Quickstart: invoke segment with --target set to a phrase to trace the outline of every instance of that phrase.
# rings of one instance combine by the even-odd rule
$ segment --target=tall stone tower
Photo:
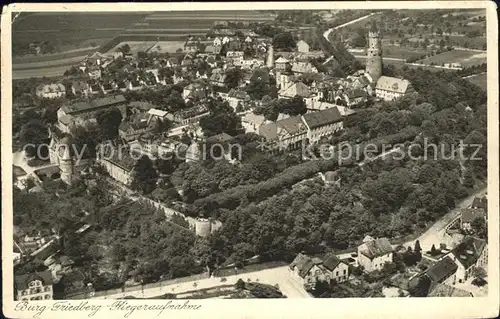
[[[375,84],[382,75],[382,50],[381,37],[379,31],[374,21],[368,33],[368,46],[367,50],[366,71],[372,77]]]
[[[272,45],[272,43],[269,47],[268,52],[267,62],[267,66],[269,69],[273,69],[274,67],[274,49]]]
[[[59,164],[61,179],[65,184],[71,185],[73,181],[74,177],[74,171],[73,160],[71,152],[71,147],[72,143],[70,137],[66,137],[61,139],[58,146],[59,160]]]

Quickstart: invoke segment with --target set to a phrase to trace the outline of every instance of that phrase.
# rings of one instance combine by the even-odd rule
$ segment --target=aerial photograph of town
[[[486,9],[323,10],[99,12],[26,12],[12,13],[12,139],[13,191],[13,297],[20,303],[44,300],[141,299],[358,298],[439,297],[483,297],[488,295],[487,92],[487,60]]]

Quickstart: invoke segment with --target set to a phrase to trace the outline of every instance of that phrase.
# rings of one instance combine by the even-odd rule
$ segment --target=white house
[[[42,84],[36,87],[36,95],[41,98],[50,98],[48,99],[59,98],[64,97],[66,94],[66,90],[64,85],[60,83],[53,83],[49,84]]]
[[[37,272],[13,277],[16,291],[16,299],[19,301],[49,300],[53,300],[53,281],[52,274],[48,271],[41,272]]]
[[[336,106],[331,108],[320,111],[306,113],[302,117],[303,122],[307,128],[307,137],[310,143],[316,143],[323,137],[335,134],[337,132],[343,129],[343,118],[338,108]]]
[[[310,49],[310,47],[308,43],[302,40],[301,40],[297,42],[297,48],[298,52],[303,53],[308,53]]]
[[[386,262],[393,262],[393,250],[391,244],[387,238],[379,238],[375,239],[369,236],[366,236],[363,241],[363,243],[358,248],[358,264],[364,267],[365,272],[370,272],[376,270],[381,270]]]
[[[487,258],[488,260],[487,243],[483,240],[472,236],[468,236],[447,255],[449,257],[454,261],[457,266],[456,275],[456,281],[461,283],[467,280],[472,274],[475,268],[482,268],[487,271]]]
[[[289,267],[290,273],[293,279],[297,281],[307,289],[312,289],[319,280],[327,283],[336,282],[343,282],[347,280],[349,275],[348,270],[348,265],[332,254],[327,254],[323,259],[315,257],[310,257],[304,254],[299,253]]]
[[[391,77],[385,76],[381,76],[377,82],[375,89],[375,93],[377,97],[381,98],[386,101],[391,101],[402,97],[406,95],[414,93],[415,91],[411,83],[407,80]]]

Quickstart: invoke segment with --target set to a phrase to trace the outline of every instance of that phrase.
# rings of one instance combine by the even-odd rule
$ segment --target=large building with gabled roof
[[[386,101],[392,101],[402,97],[409,94],[416,93],[412,85],[408,80],[385,76],[381,76],[376,83],[375,92],[376,96]]]

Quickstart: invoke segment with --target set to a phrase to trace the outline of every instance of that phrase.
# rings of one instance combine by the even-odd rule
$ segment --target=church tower
[[[368,46],[367,50],[366,71],[372,77],[375,84],[382,75],[382,52],[381,37],[379,31],[374,21],[368,33]]]
[[[274,50],[272,44],[269,46],[268,53],[267,62],[267,66],[269,69],[273,69],[274,67]]]
[[[74,177],[74,171],[73,160],[71,152],[71,147],[72,143],[69,137],[64,137],[66,138],[61,139],[58,146],[59,160],[59,165],[61,177],[61,180],[67,184],[67,185],[71,185],[73,181]]]

